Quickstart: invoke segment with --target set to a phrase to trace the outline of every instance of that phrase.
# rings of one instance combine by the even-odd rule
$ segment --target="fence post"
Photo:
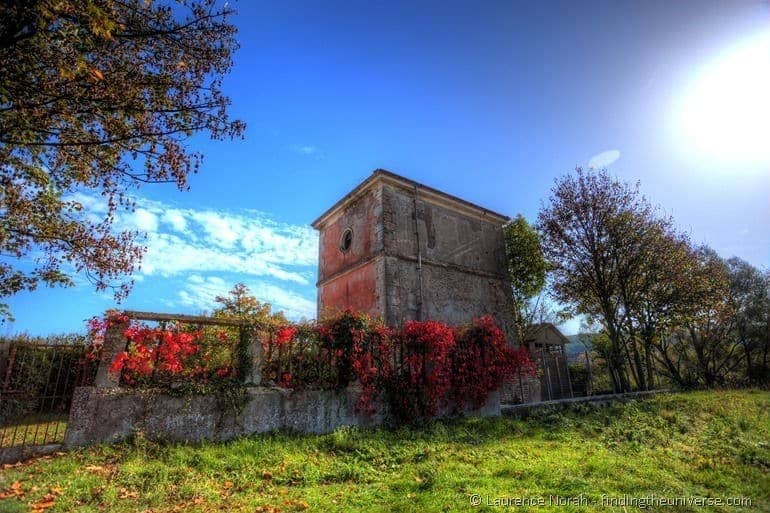
[[[564,361],[567,380],[569,386],[569,390],[570,398],[574,398],[574,392],[572,383],[571,378],[571,374],[569,368],[569,362],[568,362],[566,353],[563,353],[563,357]]]
[[[591,360],[588,351],[586,351],[585,354],[588,370],[588,377],[587,390],[586,395],[589,396],[593,395],[593,387],[592,378],[593,380]]]
[[[556,373],[557,385],[557,395],[556,399],[560,399],[563,398],[563,383],[562,378],[559,367],[559,354],[553,355],[553,360]]]
[[[11,341],[0,341],[0,383],[4,383],[5,380],[6,370],[8,367],[8,363],[10,356]]]
[[[243,384],[251,386],[259,386],[261,383],[261,379],[263,360],[263,347],[257,329],[252,325],[242,325],[239,329],[240,344],[246,349],[246,354],[242,355],[245,358]]]
[[[545,353],[543,348],[541,348],[541,356],[545,375],[546,379],[546,383],[548,395],[548,400],[552,400],[551,378],[550,376],[549,363],[546,359]]]
[[[128,328],[128,321],[115,321],[115,323],[110,325],[105,331],[103,347],[94,383],[94,386],[98,388],[115,388],[120,386],[120,376],[109,373],[109,367],[118,354],[125,350],[127,342],[123,332]]]

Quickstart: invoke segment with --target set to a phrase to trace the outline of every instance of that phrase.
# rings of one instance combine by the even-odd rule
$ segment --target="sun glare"
[[[747,40],[730,49],[701,69],[687,90],[679,112],[678,132],[688,152],[694,152],[703,158],[742,165],[770,165],[770,32]]]

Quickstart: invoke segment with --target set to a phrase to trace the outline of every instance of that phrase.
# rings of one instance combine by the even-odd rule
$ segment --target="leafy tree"
[[[542,251],[538,232],[531,226],[523,216],[519,215],[504,227],[507,263],[512,287],[512,294],[514,306],[514,318],[517,340],[521,343],[525,342],[531,334],[532,327],[539,314],[544,314],[545,304],[535,299],[545,286],[548,266]]]
[[[222,306],[213,311],[213,316],[221,318],[234,319],[258,323],[264,326],[276,326],[288,323],[283,312],[272,313],[272,306],[268,303],[262,303],[253,295],[248,287],[242,283],[238,283],[230,290],[226,296],[216,296],[215,301]]]
[[[127,190],[143,183],[172,183],[185,190],[189,174],[198,170],[202,155],[188,150],[184,141],[196,132],[208,133],[214,139],[239,137],[245,125],[228,117],[229,100],[221,91],[221,77],[231,69],[236,29],[228,20],[231,10],[216,5],[214,0],[178,0],[164,3],[141,0],[15,0],[0,5],[0,231],[0,299],[22,290],[32,290],[39,284],[72,285],[72,272],[83,272],[99,291],[111,287],[119,299],[128,293],[132,282],[123,280],[136,267],[143,253],[136,231],[113,232],[116,213],[133,205]],[[80,192],[106,199],[106,212],[87,211]],[[27,257],[33,263],[26,266],[19,263]]]
[[[637,360],[638,365],[636,372],[643,384],[643,388],[652,388],[655,383],[657,354],[657,347],[672,331],[680,326],[690,311],[690,295],[692,291],[688,289],[688,279],[691,262],[692,252],[688,239],[685,235],[652,229],[646,242],[647,257],[641,265],[643,271],[640,275],[641,280],[638,284],[638,294],[625,294],[624,299],[629,302],[624,306],[628,311],[627,321],[629,331],[635,336],[629,340],[629,344],[633,344],[635,352],[641,355],[643,361]]]
[[[712,249],[706,246],[691,248],[682,281],[677,282],[682,299],[679,311],[678,322],[668,334],[664,332],[656,343],[657,358],[662,365],[661,372],[681,387],[689,388],[703,386],[707,387],[742,384],[751,376],[751,360],[756,348],[752,335],[761,337],[763,333],[752,330],[752,326],[762,325],[766,320],[760,308],[752,311],[748,283],[745,279],[751,275],[751,266],[739,259],[724,260]],[[761,291],[758,297],[761,303]]]
[[[764,273],[744,260],[734,256],[726,261],[729,283],[730,301],[735,317],[735,340],[743,349],[746,368],[746,379],[751,384],[770,383],[770,274]]]
[[[692,314],[686,322],[684,329],[679,330],[676,335],[680,340],[688,343],[694,353],[694,363],[701,383],[707,387],[726,384],[728,375],[741,364],[740,346],[735,343],[734,332],[736,317],[730,295],[729,273],[725,261],[712,249],[706,246],[700,246],[694,250],[693,268],[688,288],[692,294],[691,300]]]
[[[587,173],[578,168],[576,174],[557,180],[549,205],[541,210],[537,224],[543,236],[544,254],[553,267],[552,276],[556,298],[599,325],[606,339],[593,350],[607,366],[615,390],[627,391],[632,383],[641,390],[655,386],[656,374],[683,388],[720,386],[747,383],[762,384],[767,382],[770,329],[770,301],[768,297],[768,276],[736,257],[726,261],[707,245],[694,247],[686,236],[675,231],[671,218],[662,217],[639,192],[638,188],[614,179],[605,172]]]
[[[614,389],[622,391],[630,391],[630,383],[624,369],[626,362],[632,362],[631,370],[639,388],[645,388],[642,358],[632,343],[635,335],[631,330],[629,305],[634,302],[643,289],[645,264],[651,258],[648,243],[654,235],[668,230],[669,221],[658,218],[655,210],[640,193],[638,184],[631,186],[612,177],[605,171],[587,172],[578,167],[575,173],[557,180],[552,190],[549,205],[541,209],[538,218],[538,229],[543,235],[543,251],[552,268],[553,287],[556,298],[561,302],[572,306],[576,313],[584,314],[600,322],[610,341],[607,360]]]

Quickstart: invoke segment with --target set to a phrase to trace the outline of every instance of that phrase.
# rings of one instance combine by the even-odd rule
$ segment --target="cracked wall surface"
[[[492,314],[510,337],[513,332],[510,287],[506,269],[502,224],[497,221],[479,219],[427,200],[413,191],[385,185],[382,191],[384,235],[383,244],[387,254],[385,261],[385,317],[388,324],[397,325],[408,319],[417,319],[420,300],[420,281],[422,285],[422,319],[434,319],[453,325],[462,324],[482,315]],[[422,268],[422,278],[419,277],[418,257]],[[415,211],[417,233],[415,234]]]

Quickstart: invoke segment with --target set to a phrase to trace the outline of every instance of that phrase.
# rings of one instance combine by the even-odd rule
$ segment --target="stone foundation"
[[[504,384],[502,390],[502,398],[501,400],[503,404],[516,404],[538,402],[543,400],[542,389],[540,378],[536,376],[522,376]]]
[[[352,387],[341,392],[325,391],[311,391],[292,393],[280,388],[248,387],[246,404],[238,412],[214,395],[196,395],[174,396],[148,390],[136,390],[113,388],[79,387],[75,392],[64,444],[69,447],[121,441],[140,431],[150,440],[181,442],[198,442],[204,440],[224,441],[235,437],[278,430],[291,430],[306,433],[329,433],[342,426],[371,426],[383,422],[383,415],[376,415],[371,418],[356,412],[355,405],[360,392]],[[500,415],[500,394],[495,392],[484,407],[467,414],[479,416]]]

